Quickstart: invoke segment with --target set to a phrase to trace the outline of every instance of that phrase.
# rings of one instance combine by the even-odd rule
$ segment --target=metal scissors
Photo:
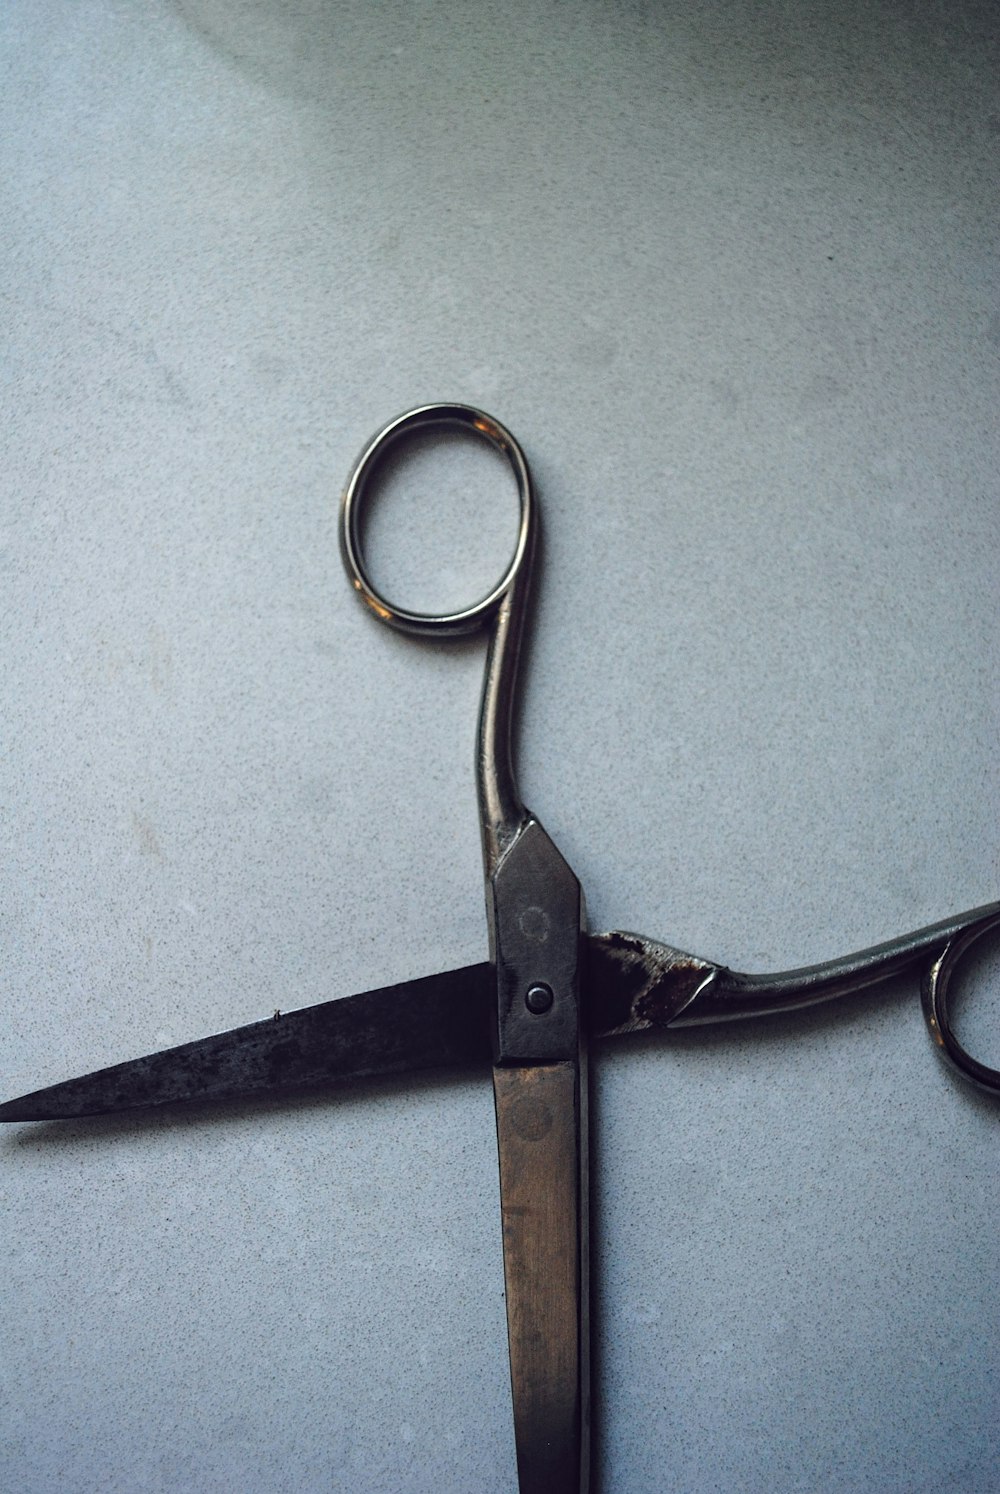
[[[340,541],[346,573],[362,601],[379,621],[409,634],[442,637],[489,631],[476,749],[476,770],[489,940],[489,961],[283,1015],[96,1072],[0,1105],[2,1121],[56,1119],[209,1098],[238,1097],[418,1069],[492,1065],[498,1141],[508,1335],[519,1487],[523,1494],[582,1494],[589,1485],[588,1166],[587,1075],[588,1043],[616,1036],[785,1012],[874,986],[906,972],[920,972],[923,1009],[933,1042],[958,1073],[988,1092],[1000,1093],[1000,1071],[978,1061],[957,1040],[949,1013],[949,996],[956,967],[975,941],[1000,925],[1000,902],[991,903],[830,963],[769,975],[746,975],[650,938],[626,932],[588,933],[581,884],[518,792],[512,756],[511,721],[538,527],[538,508],[528,465],[518,442],[496,419],[468,405],[441,403],[416,408],[391,421],[366,445],[349,479],[341,506]],[[381,460],[400,437],[441,427],[456,428],[488,442],[507,459],[517,485],[521,514],[514,552],[504,573],[486,597],[466,609],[437,616],[405,610],[385,598],[370,578],[362,543],[362,517]]]

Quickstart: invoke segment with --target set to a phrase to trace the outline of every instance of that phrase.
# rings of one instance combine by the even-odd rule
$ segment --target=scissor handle
[[[949,1000],[951,979],[960,960],[981,937],[1000,927],[1000,910],[964,929],[953,938],[925,970],[921,986],[921,995],[924,1015],[933,1040],[944,1056],[961,1075],[982,1089],[1000,1095],[1000,1072],[974,1058],[958,1041],[951,1026],[949,1011]]]
[[[479,720],[477,777],[485,859],[488,873],[525,823],[527,814],[516,786],[511,755],[511,728],[515,683],[536,539],[537,509],[528,464],[516,439],[499,421],[475,407],[454,403],[433,403],[417,407],[393,419],[372,438],[354,466],[343,495],[340,524],[341,553],[348,576],[357,593],[378,620],[402,632],[443,637],[466,634],[491,624]],[[506,457],[516,479],[521,514],[515,548],[504,573],[488,594],[467,608],[441,614],[417,612],[398,606],[379,591],[366,567],[361,538],[361,520],[372,479],[381,460],[397,441],[417,431],[455,427],[486,441]]]
[[[358,594],[379,620],[400,631],[417,634],[430,633],[445,637],[471,633],[491,621],[524,567],[530,567],[536,506],[527,462],[514,436],[484,411],[462,404],[436,403],[417,407],[393,419],[374,436],[359,458],[351,474],[342,500],[340,534],[343,563]],[[482,438],[507,458],[517,481],[520,509],[520,521],[515,549],[506,570],[487,595],[468,607],[440,614],[417,612],[398,606],[378,590],[366,567],[361,538],[362,515],[375,471],[391,447],[402,438],[420,431],[444,427],[458,428]]]
[[[975,1059],[956,1039],[949,1018],[950,984],[958,964],[980,938],[1000,928],[1000,904],[992,902],[873,947],[822,964],[765,974],[745,974],[640,935],[620,931],[589,937],[591,976],[588,994],[591,1036],[611,1036],[646,1029],[697,1026],[794,1011],[879,986],[904,973],[920,971],[924,1015],[938,1051],[962,1076],[991,1093],[1000,1094],[1000,1071]]]

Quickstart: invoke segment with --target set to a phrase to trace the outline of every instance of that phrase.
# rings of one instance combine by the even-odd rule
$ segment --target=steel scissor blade
[[[331,1082],[439,1067],[490,1066],[489,1014],[494,983],[490,966],[485,963],[411,981],[306,1008],[109,1067],[0,1104],[0,1122],[63,1119],[185,1102],[236,1098],[312,1087]]]

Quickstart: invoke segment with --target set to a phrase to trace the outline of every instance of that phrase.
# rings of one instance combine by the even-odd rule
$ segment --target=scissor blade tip
[[[37,1103],[33,1103],[30,1096],[22,1099],[14,1099],[0,1104],[0,1122],[16,1122],[40,1120],[52,1118],[44,1109],[40,1109]]]
[[[83,1115],[97,1113],[98,1107],[86,1104],[79,1094],[75,1085],[67,1084],[40,1090],[0,1103],[0,1122],[26,1122],[75,1119]]]
[[[0,1122],[63,1120],[184,1104],[291,1094],[347,1081],[440,1067],[466,1067],[491,1062],[488,1016],[492,976],[486,963],[425,977],[315,1006],[138,1058],[44,1088],[0,1104]]]

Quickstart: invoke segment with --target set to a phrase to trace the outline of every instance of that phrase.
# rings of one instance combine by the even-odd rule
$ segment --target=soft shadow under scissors
[[[319,1005],[103,1070],[0,1105],[0,1120],[56,1119],[192,1100],[249,1095],[425,1067],[492,1065],[497,1125],[510,1361],[519,1482],[522,1494],[581,1494],[589,1482],[587,1043],[594,1039],[789,1011],[876,985],[911,969],[922,971],[922,1005],[934,1044],[961,1074],[987,1091],[1000,1092],[1000,1072],[974,1059],[956,1039],[949,1017],[949,991],[957,964],[975,940],[1000,924],[1000,903],[992,903],[843,959],[774,975],[745,975],[633,933],[587,934],[581,885],[518,792],[511,757],[512,706],[537,530],[536,502],[527,463],[514,437],[489,415],[462,404],[430,404],[388,423],[363,451],[346,488],[340,518],[344,566],[357,593],[379,620],[405,632],[443,637],[490,629],[476,755],[490,962]],[[407,612],[380,595],[367,572],[361,542],[361,515],[378,463],[395,441],[416,431],[454,426],[485,439],[506,457],[517,481],[521,514],[516,549],[504,575],[486,597],[466,610],[439,616]]]

